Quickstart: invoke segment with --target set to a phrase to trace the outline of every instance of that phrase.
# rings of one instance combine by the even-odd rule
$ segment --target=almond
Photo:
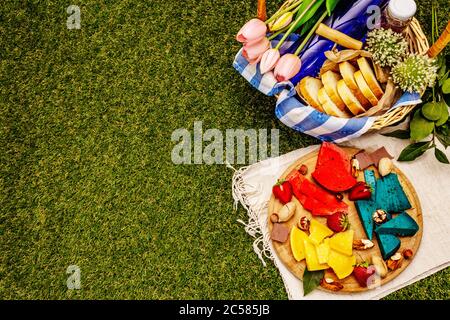
[[[402,253],[404,258],[408,260],[409,259],[413,256],[413,251],[410,249],[405,249]]]

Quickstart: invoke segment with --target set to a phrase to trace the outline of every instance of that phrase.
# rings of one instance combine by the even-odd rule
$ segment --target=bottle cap
[[[416,4],[414,0],[390,0],[388,6],[388,10],[390,15],[394,18],[398,19],[402,21],[406,21],[413,17],[416,12],[417,8]]]

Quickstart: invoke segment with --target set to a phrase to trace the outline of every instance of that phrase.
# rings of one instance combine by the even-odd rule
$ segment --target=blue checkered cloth
[[[287,126],[293,129],[315,137],[323,141],[331,141],[338,143],[350,140],[358,137],[365,133],[369,130],[377,117],[366,117],[345,119],[327,115],[318,111],[312,107],[304,104],[298,99],[295,88],[295,84],[289,81],[277,83],[272,71],[261,76],[259,68],[259,64],[254,65],[250,65],[246,59],[242,56],[242,48],[236,56],[233,65],[234,67],[251,85],[264,94],[270,96],[279,95],[276,103],[275,114],[279,120]],[[396,103],[391,108],[391,110],[406,105],[414,105],[421,102],[419,93],[404,93]],[[298,46],[299,37],[295,34],[291,34],[283,44],[280,49],[281,54],[295,51]],[[275,47],[279,40],[279,37],[271,41],[272,47]]]

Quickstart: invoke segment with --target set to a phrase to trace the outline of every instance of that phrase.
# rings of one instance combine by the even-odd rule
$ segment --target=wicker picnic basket
[[[406,31],[406,37],[409,47],[409,52],[425,55],[429,49],[429,43],[417,19],[414,18]],[[410,113],[415,107],[415,105],[408,105],[386,111],[387,112],[377,117],[370,129],[371,130],[380,130],[385,127],[389,126],[398,122]],[[266,8],[266,0],[258,0],[257,7],[257,15],[259,19],[264,21],[267,19]],[[295,0],[287,0],[278,10],[282,10],[292,4]]]

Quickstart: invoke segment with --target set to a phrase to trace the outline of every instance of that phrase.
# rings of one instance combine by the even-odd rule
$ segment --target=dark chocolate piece
[[[288,229],[283,225],[279,223],[274,223],[271,235],[271,239],[275,241],[283,243],[287,241],[289,234],[289,229]]]
[[[393,159],[395,157],[393,157],[389,154],[385,148],[386,147],[382,147],[378,149],[370,154],[372,161],[377,167],[380,160],[380,159],[385,158]]]
[[[363,152],[361,152],[355,155],[355,159],[358,161],[360,170],[364,170],[365,169],[371,165],[375,164],[374,163],[370,154],[365,151]]]

